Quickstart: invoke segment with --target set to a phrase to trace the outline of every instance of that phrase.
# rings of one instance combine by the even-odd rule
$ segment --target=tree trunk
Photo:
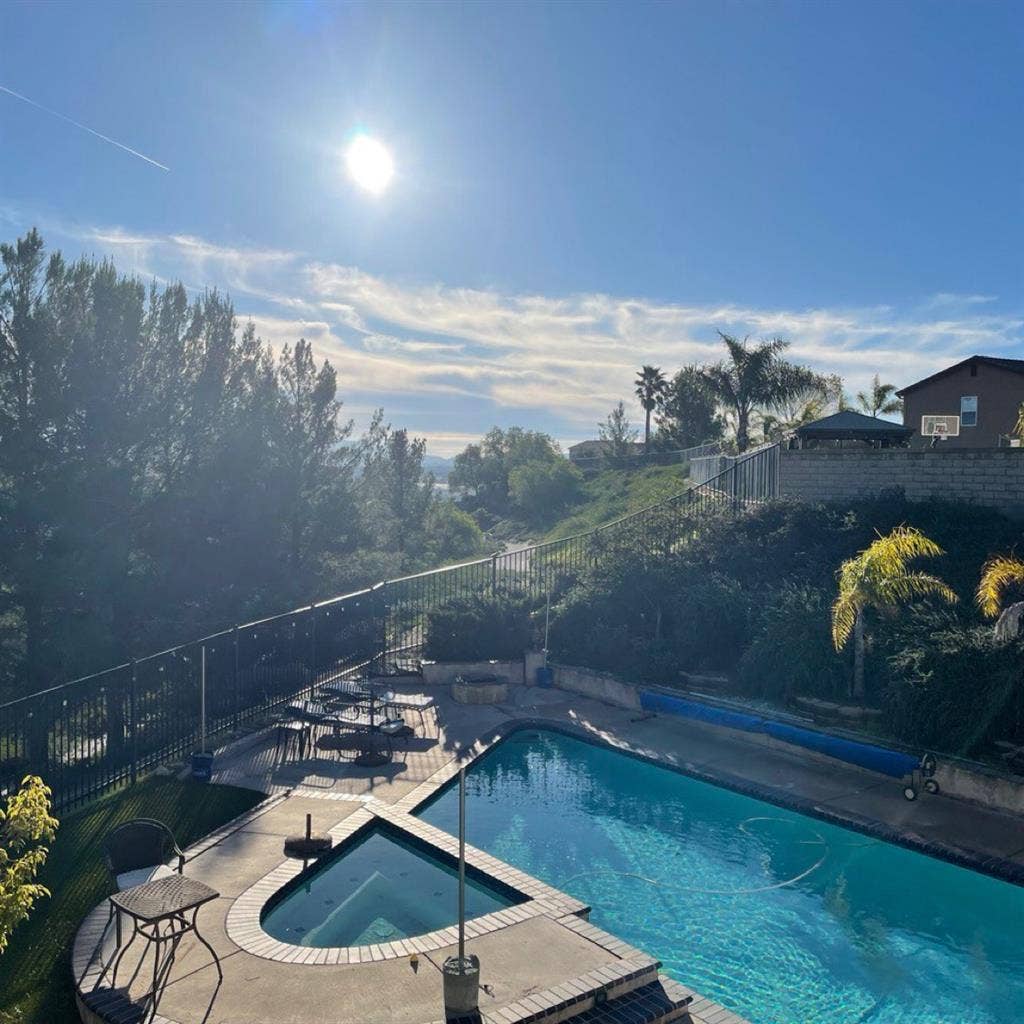
[[[650,429],[651,409],[646,407],[645,408],[645,434],[644,451],[645,455],[649,454],[650,436]]]
[[[737,450],[741,454],[747,450],[749,446],[749,410],[741,409],[737,411]]]
[[[864,667],[865,651],[865,639],[863,611],[857,613],[854,630],[854,668],[853,695],[855,699],[863,703],[865,696]]]

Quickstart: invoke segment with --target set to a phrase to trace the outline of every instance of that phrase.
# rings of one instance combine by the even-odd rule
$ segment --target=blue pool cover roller
[[[895,778],[904,778],[920,767],[920,760],[908,754],[791,725],[781,723],[755,715],[717,707],[666,694],[641,691],[641,706],[646,710],[678,715],[716,725],[754,733],[764,733],[775,739],[829,756]]]

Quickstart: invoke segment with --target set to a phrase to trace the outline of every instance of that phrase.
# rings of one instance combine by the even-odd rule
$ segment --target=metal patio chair
[[[175,873],[175,869],[168,866],[168,861],[176,858],[176,872],[183,874],[185,858],[169,828],[160,820],[145,818],[131,820],[115,827],[105,838],[103,844],[104,861],[114,887],[120,891]]]

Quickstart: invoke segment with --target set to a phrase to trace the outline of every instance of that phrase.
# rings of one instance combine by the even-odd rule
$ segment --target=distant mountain
[[[446,482],[449,474],[453,466],[453,459],[429,454],[424,455],[423,462],[424,469],[433,473],[439,482]]]

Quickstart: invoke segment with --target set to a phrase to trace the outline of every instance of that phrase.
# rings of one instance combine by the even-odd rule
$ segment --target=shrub
[[[426,518],[427,553],[431,562],[437,566],[455,560],[475,558],[484,552],[484,538],[480,528],[471,515],[460,509],[452,501],[438,501],[433,504]]]
[[[428,613],[424,657],[437,661],[460,661],[505,660],[522,657],[524,651],[536,641],[531,605],[526,599],[498,594],[498,596],[478,596],[455,600],[441,608]]]
[[[798,695],[818,697],[829,700],[844,699],[849,691],[847,660],[834,651],[830,633],[830,596],[822,590],[811,586],[789,584],[768,595],[755,615],[752,638],[739,663],[738,676],[741,687],[749,694],[766,699],[788,702]]]
[[[964,756],[991,753],[991,744],[998,738],[1024,744],[1024,641],[996,642],[990,627],[966,627],[954,622],[915,638],[905,637],[889,659],[891,672],[883,703],[886,724],[894,735],[907,742]]]
[[[637,560],[620,552],[613,552],[607,563],[597,568],[554,609],[550,645],[553,657],[564,662],[609,671],[634,679],[666,682],[678,678],[680,672],[732,668],[742,653],[748,628],[749,599],[740,586],[728,578],[694,572],[673,555],[660,559]]]

